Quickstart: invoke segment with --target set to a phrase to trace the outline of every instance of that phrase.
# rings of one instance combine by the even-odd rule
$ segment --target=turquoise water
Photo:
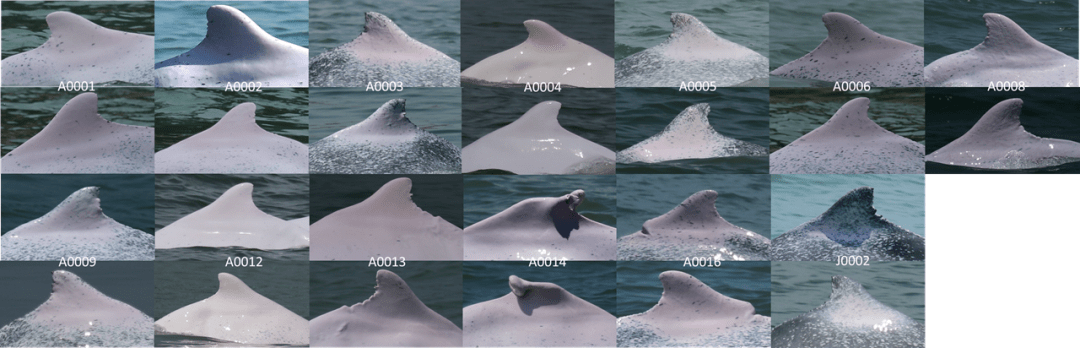
[[[351,306],[366,300],[375,293],[377,267],[368,267],[368,262],[311,262],[310,294],[312,319],[344,306]],[[407,261],[405,267],[386,269],[396,274],[404,280],[415,295],[427,306],[452,322],[460,328],[462,324],[462,262],[439,262]]]
[[[401,92],[364,92],[364,88],[311,88],[309,102],[310,119],[309,132],[313,143],[338,131],[363,121],[390,99],[406,98],[406,117],[417,126],[449,141],[460,148],[461,144],[461,88],[409,88]]]
[[[698,103],[708,103],[710,107],[709,120],[714,129],[722,135],[768,147],[769,137],[769,91],[765,88],[722,88],[712,92],[681,92],[674,88],[617,88],[616,93],[617,121],[615,126],[617,135],[617,149],[622,150],[661,132],[685,108]],[[677,160],[658,163],[617,163],[617,173],[676,173],[693,174],[716,173],[768,173],[768,158],[763,156],[751,157],[742,156],[722,158]]]
[[[0,114],[2,118],[0,133],[2,154],[6,154],[38,133],[51,121],[56,114],[68,101],[81,93],[64,91],[56,91],[56,88],[4,87],[0,96]],[[154,127],[154,90],[149,88],[122,87],[124,88],[101,88],[95,90],[98,97],[98,114],[107,120],[130,125]]]
[[[528,262],[463,262],[463,303],[465,307],[478,303],[496,299],[510,293],[508,281],[510,275],[515,275],[527,281],[554,283],[578,297],[597,306],[614,315],[616,314],[616,264],[612,261],[568,261],[565,267],[554,268],[528,267]]]
[[[313,223],[336,211],[359,203],[368,198],[389,181],[402,177],[408,177],[412,182],[412,200],[421,209],[458,227],[462,227],[462,183],[460,174],[391,175],[351,175],[329,174],[312,174],[310,195],[311,207],[311,222]]]
[[[461,19],[460,1],[452,0],[441,0],[381,1],[316,0],[308,2],[310,6],[310,44],[309,57],[314,57],[328,50],[354,40],[363,32],[364,20],[364,13],[370,11],[381,13],[389,18],[411,37],[444,53],[459,62],[461,58],[460,40]]]
[[[282,40],[304,47],[308,47],[308,1],[234,1],[212,2],[180,1],[155,1],[154,5],[156,13],[155,30],[155,62],[160,62],[196,47],[206,37],[206,10],[215,5],[226,5],[236,8],[248,16],[260,27],[270,35]]]
[[[539,2],[491,0],[470,0],[461,2],[461,66],[463,70],[485,58],[513,47],[525,41],[528,35],[523,24],[524,20],[535,19],[544,21],[563,34],[592,47],[609,56],[613,56],[614,36],[613,0],[584,1],[572,0],[551,0]]]
[[[618,174],[618,233],[620,237],[639,231],[644,222],[668,212],[677,206],[692,194],[702,190],[717,190],[718,196],[715,206],[719,214],[730,223],[767,237],[770,223],[770,175],[726,175],[722,174],[700,175],[640,175]]]
[[[301,218],[309,215],[308,175],[263,174],[259,175],[187,174],[183,175],[169,174],[156,175],[155,185],[156,207],[154,211],[155,228],[159,230],[181,218],[209,205],[231,187],[244,182],[250,183],[254,186],[252,196],[256,207],[268,214],[286,220]],[[308,260],[308,248],[298,249],[264,251],[260,250],[236,248],[213,248],[201,247],[197,248],[163,249],[156,251],[155,259],[171,261],[184,260],[223,260],[227,257],[242,256],[254,256],[278,260]]]
[[[619,60],[663,42],[673,30],[670,19],[671,13],[686,13],[694,16],[720,37],[749,48],[764,56],[769,57],[769,1],[759,0],[696,0],[692,1],[636,0],[626,1],[620,0],[615,2],[615,59]]]
[[[815,49],[827,36],[827,31],[821,20],[822,15],[829,12],[838,12],[846,14],[858,20],[872,30],[880,34],[923,47],[924,37],[924,0],[891,1],[887,3],[851,0],[813,0],[809,1],[770,1],[769,13],[770,59],[770,71],[801,57]],[[809,80],[801,80],[770,76],[769,87],[810,87],[821,83]]]
[[[578,189],[585,190],[585,199],[577,208],[578,213],[597,222],[610,226],[616,226],[616,193],[615,176],[605,175],[585,175],[563,176],[532,175],[516,176],[487,175],[464,176],[464,211],[465,225],[468,226],[494,215],[525,199],[536,197],[560,197]]]
[[[462,89],[462,143],[467,146],[481,137],[518,119],[534,106],[545,101],[552,100],[560,102],[562,106],[559,112],[558,121],[563,128],[586,139],[599,144],[614,151],[616,142],[615,126],[615,89],[566,89],[558,93],[540,93],[524,92],[520,89],[477,87]]]
[[[149,316],[153,315],[155,302],[154,295],[154,268],[152,262],[132,261],[98,261],[95,267],[86,268],[58,267],[56,261],[6,261],[0,263],[0,293],[4,294],[4,304],[0,308],[0,328],[32,311],[48,299],[52,291],[52,272],[59,269],[71,272],[105,295],[130,305]]]
[[[774,328],[786,321],[820,306],[827,301],[832,290],[831,276],[842,275],[862,284],[869,294],[881,303],[901,312],[919,322],[926,323],[925,304],[925,262],[904,261],[900,262],[880,262],[872,263],[868,266],[835,266],[835,262],[773,262],[772,263],[772,323]]]
[[[874,206],[877,210],[877,214],[889,221],[919,235],[925,236],[925,176],[916,174],[891,174],[889,175],[772,175],[772,194],[771,205],[772,217],[771,226],[772,234],[770,238],[774,238],[822,214],[838,200],[851,190],[864,186],[874,187]]]
[[[36,48],[45,42],[51,33],[45,20],[48,14],[58,11],[72,12],[106,28],[139,34],[154,35],[155,23],[154,3],[150,1],[126,1],[122,2],[104,1],[71,2],[51,1],[4,1],[2,15],[2,57],[4,58]]]
[[[925,6],[925,29],[926,35],[925,64],[929,64],[946,55],[970,49],[981,43],[987,35],[985,22],[981,16],[985,13],[998,13],[1010,18],[1035,39],[1074,58],[1078,55],[1078,7],[1076,1],[1014,0],[960,1],[927,0]]]
[[[891,88],[873,89],[868,92],[834,92],[830,89],[820,88],[770,88],[769,123],[771,136],[769,147],[772,153],[824,124],[846,103],[856,98],[865,97],[870,99],[868,117],[877,124],[891,132],[919,143],[925,143],[925,100],[923,88]]]
[[[154,234],[154,176],[147,174],[7,174],[2,177],[3,190],[1,196],[3,217],[1,230],[5,233],[21,225],[45,215],[75,191],[88,186],[100,187],[99,197],[102,210],[104,214],[120,223],[151,234]]]
[[[658,277],[663,271],[674,270],[690,274],[721,294],[733,298],[751,303],[758,315],[771,316],[771,297],[770,262],[755,261],[723,262],[719,268],[707,267],[683,267],[683,262],[665,262],[619,261],[617,265],[618,291],[618,317],[641,313],[650,309],[658,302],[663,292],[663,286]]]
[[[221,89],[176,88],[156,88],[154,93],[156,121],[155,134],[155,151],[160,151],[180,141],[209,128],[215,124],[230,110],[240,104],[250,102],[256,104],[255,118],[258,125],[268,132],[287,137],[305,144],[308,142],[308,88],[282,88],[266,89],[259,93],[227,92]]]

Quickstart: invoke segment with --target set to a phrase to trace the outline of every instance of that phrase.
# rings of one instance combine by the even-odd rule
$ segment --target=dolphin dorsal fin
[[[220,49],[235,51],[237,55],[243,52],[248,52],[252,54],[265,54],[259,48],[266,48],[269,44],[281,41],[266,32],[248,16],[238,9],[225,5],[214,5],[207,10],[207,33],[203,42],[211,44]]]
[[[694,16],[683,13],[672,13],[670,20],[673,26],[673,30],[669,38],[676,39],[686,36],[694,37],[709,36],[717,36],[710,29]]]
[[[425,313],[432,311],[418,299],[415,294],[404,280],[394,273],[388,270],[382,269],[376,273],[376,292],[366,300],[351,307],[353,311],[361,308],[383,312],[389,315],[397,314],[402,312]]]
[[[536,46],[544,50],[553,50],[567,45],[570,39],[550,25],[540,20],[531,19],[524,22],[524,25],[529,34],[529,36],[525,42]]]
[[[554,131],[568,132],[559,124],[557,119],[561,108],[561,103],[554,101],[546,101],[538,104],[529,109],[526,113],[510,124],[502,129],[520,129],[528,134],[545,134]]]
[[[859,187],[847,193],[830,207],[826,212],[821,215],[824,217],[832,217],[849,220],[859,218],[876,217],[876,210],[873,206],[873,188],[869,187]]]
[[[389,181],[381,187],[373,194],[358,205],[371,201],[378,205],[380,210],[401,212],[405,211],[422,210],[411,200],[412,192],[411,194],[412,183],[410,178],[404,177]]]
[[[709,123],[708,119],[708,115],[711,109],[709,103],[699,103],[686,108],[671,121],[660,134],[666,136],[674,136],[680,138],[698,138],[700,133],[714,134],[718,134]],[[678,141],[677,138],[672,140]]]
[[[365,13],[364,35],[374,35],[384,39],[399,41],[409,40],[410,36],[397,26],[391,19],[380,13],[370,11]]]
[[[948,145],[970,143],[991,143],[1014,142],[1018,140],[1035,138],[1030,133],[1026,132],[1020,122],[1019,117],[1022,111],[1023,101],[1018,98],[1012,98],[998,103],[986,112],[968,132]]]
[[[244,217],[251,217],[255,216],[259,217],[267,215],[254,204],[252,195],[254,186],[250,183],[241,183],[230,188],[226,191],[214,201],[205,207],[197,211],[200,220],[213,219],[227,220]]]
[[[253,295],[261,298],[262,296],[258,294],[237,277],[231,274],[222,272],[218,274],[219,284],[219,288],[214,296],[223,296],[227,298],[248,298]]]
[[[94,33],[99,30],[113,31],[114,30],[102,27],[90,21],[83,17],[67,11],[58,11],[50,13],[46,17],[46,22],[51,32],[50,38],[78,40],[77,39]]]
[[[715,207],[715,202],[718,195],[716,191],[710,190],[704,190],[693,194],[667,213],[647,221],[642,226],[642,233],[651,234],[666,229],[681,229],[690,228],[694,229],[730,227],[737,228],[721,217]]]
[[[386,102],[374,112],[358,124],[349,127],[343,134],[358,135],[398,135],[417,131],[419,129],[406,116],[406,99],[393,99]]]
[[[864,97],[860,97],[847,102],[825,123],[821,126],[807,134],[803,137],[823,137],[831,139],[837,137],[866,137],[892,134],[868,118],[869,99]]]
[[[848,297],[871,297],[869,294],[861,284],[845,276],[839,275],[832,276],[832,291],[830,295],[830,301]]]
[[[518,277],[512,274],[509,278],[509,285],[513,294],[519,298],[540,298],[556,302],[560,301],[565,290],[557,285],[552,283],[542,282],[531,282]]]
[[[828,36],[819,47],[840,46],[852,48],[872,47],[883,48],[914,48],[918,46],[880,34],[870,29],[854,18],[846,14],[834,12],[823,14],[822,19],[828,32]]]
[[[1032,37],[1022,28],[1008,17],[995,13],[987,13],[983,15],[987,29],[987,35],[982,43],[980,44],[978,49],[983,49],[1008,53],[1032,49],[1058,51],[1040,42]]]
[[[41,136],[45,138],[60,137],[71,138],[85,133],[89,130],[95,129],[110,122],[102,118],[98,113],[97,103],[98,99],[96,94],[91,92],[86,92],[78,95],[70,100],[58,111],[56,115],[35,137]],[[30,143],[29,139],[26,143]]]

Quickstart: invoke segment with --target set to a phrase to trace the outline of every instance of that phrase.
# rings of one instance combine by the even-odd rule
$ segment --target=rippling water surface
[[[155,137],[155,151],[160,151],[180,141],[214,126],[229,111],[238,105],[249,101],[256,105],[255,116],[256,123],[266,131],[308,144],[308,88],[283,88],[265,89],[259,93],[229,92],[217,89],[183,88],[156,88],[154,97],[156,118]]]
[[[674,88],[618,88],[616,92],[617,118],[617,149],[622,150],[663,131],[668,124],[687,107],[700,103],[710,104],[709,123],[721,135],[764,146],[769,143],[769,91],[764,88],[721,88],[712,92],[681,92]],[[768,173],[768,158],[764,156],[741,156],[707,159],[690,159],[652,163],[617,163],[617,173],[641,173],[645,174],[662,173],[700,174],[709,173]]]
[[[2,56],[4,58],[36,48],[45,42],[51,33],[45,19],[48,14],[58,11],[72,12],[98,25],[111,29],[154,36],[155,29],[154,2],[148,1],[126,1],[122,2],[104,1],[71,2],[65,1],[5,1],[3,5]]]
[[[889,1],[886,5],[882,3],[852,0],[812,0],[808,1],[770,1],[769,33],[770,37],[770,71],[799,58],[814,50],[829,35],[821,19],[824,14],[831,12],[839,12],[849,15],[877,33],[919,46],[924,46],[924,0]],[[797,87],[822,86],[823,82],[770,76],[769,87]],[[826,85],[831,86],[833,82],[829,81]]]
[[[1,99],[2,128],[0,135],[2,154],[6,154],[40,132],[55,116],[66,103],[81,93],[58,91],[54,88],[12,87],[3,87]],[[98,114],[107,120],[123,124],[150,127],[155,127],[154,108],[154,90],[149,88],[125,87],[121,88],[97,88],[95,93],[98,97]]]
[[[3,189],[1,194],[3,218],[1,230],[5,233],[21,225],[41,217],[53,209],[65,199],[77,190],[90,186],[100,187],[99,197],[102,210],[104,214],[120,223],[151,234],[154,234],[154,176],[149,174],[5,174],[2,178]]]
[[[872,175],[772,175],[772,207],[771,238],[775,238],[784,233],[822,214],[846,194],[852,190],[864,186],[874,187],[874,206],[877,210],[877,214],[889,221],[919,235],[926,236],[925,227],[925,176],[920,174],[905,174]]]
[[[835,266],[835,262],[772,262],[772,322],[774,327],[797,316],[810,311],[826,302],[829,298],[832,290],[831,278],[835,275],[842,275],[862,284],[869,294],[881,303],[901,312],[915,320],[925,324],[925,262],[898,261],[872,263],[868,266]]]
[[[695,268],[683,267],[683,262],[660,262],[620,261],[617,266],[618,290],[618,317],[641,313],[648,310],[657,304],[664,290],[658,278],[660,273],[671,270],[680,271],[691,275],[725,296],[752,303],[757,315],[771,316],[770,277],[770,262],[747,261],[723,262],[719,268]]]
[[[328,50],[352,41],[363,32],[365,20],[364,13],[370,11],[380,13],[391,19],[409,36],[459,61],[461,57],[460,42],[461,38],[460,31],[460,2],[443,0],[381,1],[316,0],[310,2],[310,44],[309,57],[314,57]]]
[[[824,124],[847,102],[860,97],[865,97],[870,99],[867,115],[873,122],[893,133],[919,143],[925,143],[925,105],[924,88],[895,88],[873,89],[868,92],[855,93],[845,92],[832,92],[831,89],[782,88],[770,89],[769,122],[771,136],[769,147],[772,153]]]
[[[719,215],[732,224],[768,237],[770,204],[770,177],[766,175],[666,175],[662,174],[646,175],[618,174],[618,233],[620,237],[639,231],[644,222],[668,212],[676,207],[692,194],[704,190],[715,190],[718,194],[715,205]]]
[[[308,24],[309,14],[307,1],[228,1],[216,2],[194,1],[153,1],[156,12],[155,30],[158,34],[155,38],[155,62],[160,62],[196,47],[205,38],[207,28],[206,10],[215,5],[226,5],[236,8],[248,16],[260,27],[270,35],[296,45],[308,47]]]
[[[615,59],[620,60],[628,56],[659,44],[666,40],[673,30],[670,18],[672,13],[685,13],[694,16],[720,37],[749,48],[766,57],[769,55],[769,1],[753,0],[705,0],[683,1],[651,0],[621,0],[615,2]]]
[[[461,88],[410,88],[400,92],[365,93],[363,88],[313,88],[310,92],[310,138],[315,142],[343,129],[363,121],[389,100],[400,98],[406,99],[406,117],[420,128],[444,138],[460,148],[461,144]]]
[[[74,273],[85,282],[106,295],[129,305],[152,317],[155,303],[154,296],[154,270],[152,262],[120,261],[98,261],[95,267],[81,268],[59,268],[56,261],[5,261],[0,263],[0,291],[4,296],[4,304],[0,308],[0,328],[29,313],[47,300],[52,292],[53,279],[52,272],[61,269]]]
[[[985,22],[982,16],[986,13],[998,13],[1010,18],[1035,39],[1076,59],[1078,52],[1078,10],[1077,1],[1014,0],[962,1],[928,0],[925,4],[925,30],[926,34],[925,63],[929,64],[943,56],[970,49],[981,43],[987,35]]]

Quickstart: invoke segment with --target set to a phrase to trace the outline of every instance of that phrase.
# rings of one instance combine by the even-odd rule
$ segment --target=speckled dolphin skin
[[[784,322],[773,329],[771,347],[776,348],[853,348],[869,347],[892,348],[910,348],[925,347],[925,329],[924,325],[874,299],[860,284],[844,276],[832,276],[832,292],[828,301],[811,311]]]
[[[463,309],[463,346],[526,346],[539,347],[572,346],[616,346],[616,317],[599,307],[582,299],[553,283],[527,281],[511,274],[509,281],[511,292],[502,297],[468,306]]]
[[[194,247],[212,247],[216,248],[233,247],[266,250],[276,250],[300,248],[309,246],[309,235],[307,225],[303,223],[293,223],[265,213],[256,206],[252,197],[254,186],[250,183],[241,183],[230,188],[213,202],[167,225],[156,233],[155,249],[164,249]]]
[[[699,103],[686,108],[669,123],[663,131],[617,153],[616,158],[617,163],[632,163],[637,162],[652,163],[684,159],[696,159],[741,156],[768,156],[768,150],[763,146],[724,136],[717,132],[708,122],[710,107],[708,103]]]
[[[99,86],[114,82],[150,85],[153,81],[153,60],[154,36],[125,32],[101,27],[78,15],[64,11],[57,11],[45,16],[50,33],[49,39],[39,47],[2,59],[2,83],[6,86],[54,86],[63,81],[80,81],[93,82]]]
[[[560,260],[615,260],[616,228],[599,223],[579,214],[575,209],[585,198],[584,190],[577,190],[560,197],[544,197],[530,198],[517,203],[503,211],[465,228],[465,260],[502,260],[507,261],[549,258]]]
[[[934,61],[925,67],[926,87],[985,87],[994,82],[1024,82],[1027,87],[1075,87],[1080,85],[1080,64],[1078,60],[1036,40],[1008,17],[994,13],[983,14],[987,29],[987,35],[983,42],[971,49],[951,54]]]
[[[556,101],[545,101],[536,105],[515,121],[483,136],[462,149],[462,172],[466,173],[486,169],[499,169],[521,175],[534,174],[615,174],[615,152],[564,129],[557,120],[562,104]]]
[[[238,9],[225,5],[214,5],[207,10],[207,34],[203,41],[189,51],[155,64],[154,69],[155,87],[224,87],[227,83],[246,82],[260,82],[262,87],[308,87],[308,49],[285,41],[269,35],[249,17]]]
[[[734,85],[754,79],[763,79],[768,77],[768,59],[755,51],[720,37],[693,16],[685,13],[673,13],[670,20],[673,25],[673,31],[663,43],[627,57],[617,62],[615,68],[616,87],[678,87],[683,83],[693,81],[710,81],[721,87]]]
[[[692,195],[670,211],[643,223],[641,231],[619,238],[617,245],[618,260],[680,261],[688,257],[704,257],[727,261],[768,260],[767,256],[770,240],[761,235],[731,224],[719,215],[714,204],[718,195],[716,191],[704,190]]]
[[[107,121],[99,115],[97,105],[98,99],[96,93],[89,92],[78,95],[67,102],[41,131],[0,159],[3,173],[52,173],[56,174],[121,173],[153,173],[154,128],[128,125]]]
[[[273,344],[292,345],[309,345],[309,328],[308,321],[286,308],[254,291],[238,278],[228,273],[218,273],[219,288],[214,295],[176,310],[166,315],[154,323],[154,333],[199,336],[252,345],[269,345]]]
[[[814,50],[802,57],[773,70],[770,74],[790,78],[811,79],[830,82],[843,81],[859,82],[868,81],[874,87],[921,87],[923,83],[923,66],[924,48],[882,35],[870,29],[852,17],[842,13],[831,12],[823,15],[822,19],[828,32],[826,39]]]
[[[83,257],[93,257],[100,261],[111,260],[131,260],[152,261],[154,257],[154,236],[144,232],[122,224],[106,216],[102,210],[98,187],[85,187],[73,193],[48,213],[39,218],[19,226],[0,237],[0,244],[3,248],[3,260],[16,260],[31,261],[56,260],[77,255]]]
[[[672,270],[658,275],[664,290],[657,304],[645,312],[617,318],[618,347],[770,347],[770,318],[756,314],[754,307],[748,302],[724,296],[688,273]]]
[[[542,82],[561,83],[562,87],[581,87],[604,88],[614,87],[614,59],[594,48],[564,35],[550,25],[540,20],[531,19],[524,22],[525,29],[530,33],[526,41],[514,47],[486,58],[480,61],[461,72],[461,80],[465,83],[506,87],[516,86],[532,82]]]
[[[769,256],[771,261],[836,261],[839,256],[861,256],[878,261],[921,261],[925,259],[925,238],[890,222],[876,213],[877,211],[873,206],[873,187],[860,187],[849,192],[819,216],[774,238],[769,249]]]
[[[311,225],[312,240],[310,254],[310,260],[368,260],[374,257],[401,257],[407,260],[462,260],[463,250],[462,243],[463,231],[454,225],[421,209],[412,200],[412,180],[408,178],[397,178],[386,183],[377,191],[359,203],[338,210],[324,217]]]
[[[390,270],[380,269],[376,276],[376,292],[365,301],[349,306],[344,306],[315,318],[310,321],[311,346],[316,347],[460,347],[462,343],[462,330],[449,320],[428,307],[414,294],[406,282]]]
[[[364,86],[370,82],[400,82],[405,87],[458,87],[460,83],[460,63],[443,53],[412,38],[387,17],[377,12],[366,12],[363,33],[352,41],[321,54],[310,61],[311,85],[315,87],[349,87]]]
[[[1025,131],[1019,120],[1023,102],[1019,97],[1000,102],[986,112],[972,128],[962,136],[925,157],[927,161],[959,166],[992,169],[1023,169],[1049,167],[1071,162],[1080,161],[1080,143],[1061,139],[1041,138]]]
[[[29,313],[0,328],[0,346],[9,347],[82,347],[90,346],[111,347],[148,347],[153,345],[154,335],[152,323],[153,319],[132,306],[107,296],[85,282],[75,274],[62,270],[57,270],[52,273],[52,292],[46,301]]]
[[[448,141],[416,126],[406,116],[405,99],[391,99],[361,122],[334,133],[312,144],[310,148],[310,173],[355,174],[442,174],[461,173],[461,151]]]
[[[924,153],[925,149],[923,145],[890,132],[868,118],[869,98],[861,97],[847,102],[824,124],[771,154],[769,163],[771,174],[920,174],[925,172]]]
[[[302,174],[308,173],[308,147],[300,142],[264,130],[255,121],[256,104],[249,102],[236,105],[211,127],[176,143],[154,154],[155,173],[257,173]]]

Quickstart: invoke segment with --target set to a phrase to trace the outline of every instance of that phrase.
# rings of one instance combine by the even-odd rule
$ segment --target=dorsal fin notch
[[[380,13],[370,11],[365,13],[364,35],[369,35],[368,34],[400,38],[408,38],[408,35],[389,18],[386,16]]]

